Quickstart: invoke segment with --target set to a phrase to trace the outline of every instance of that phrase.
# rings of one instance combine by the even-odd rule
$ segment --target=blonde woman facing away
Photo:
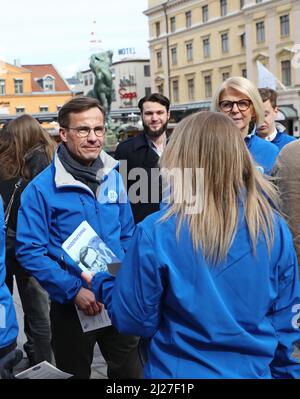
[[[290,232],[284,221],[271,204],[277,204],[277,194],[274,188],[255,167],[239,130],[231,119],[220,113],[205,112],[194,114],[182,120],[175,129],[161,159],[161,167],[166,176],[173,174],[168,204],[158,212],[151,215],[138,225],[130,247],[116,278],[105,272],[95,274],[91,281],[91,287],[98,299],[107,306],[112,322],[121,333],[134,334],[147,338],[147,360],[144,368],[145,378],[287,378],[300,377],[300,364],[292,354],[300,338],[300,332],[295,322],[297,318],[294,305],[300,304],[300,290],[297,272],[297,262]],[[90,282],[84,273],[83,278]]]
[[[275,145],[262,139],[256,135],[257,128],[264,123],[264,111],[262,99],[257,89],[250,80],[242,77],[231,77],[224,81],[217,90],[212,101],[212,110],[221,112],[230,117],[239,129],[253,158],[257,164],[257,168],[263,173],[270,174],[274,165],[277,156],[279,151]]]

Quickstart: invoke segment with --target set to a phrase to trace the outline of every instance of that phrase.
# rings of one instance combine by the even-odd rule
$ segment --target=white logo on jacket
[[[117,192],[113,190],[109,190],[108,193],[108,199],[110,202],[114,202],[115,203],[117,201],[118,197]]]

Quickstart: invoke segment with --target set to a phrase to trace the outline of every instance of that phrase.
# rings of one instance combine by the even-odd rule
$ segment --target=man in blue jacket
[[[14,307],[12,297],[5,283],[5,239],[4,216],[2,201],[0,196],[0,378],[13,378],[12,369],[22,358],[22,352],[16,348],[17,344],[16,343],[18,332],[18,326]]]
[[[18,217],[17,236],[17,256],[20,264],[36,277],[39,282],[49,293],[51,300],[51,308],[50,312],[52,335],[52,344],[57,367],[74,375],[75,378],[89,378],[94,349],[97,342],[108,365],[108,378],[138,378],[142,376],[137,352],[138,338],[119,334],[116,329],[110,326],[87,332],[83,332],[75,306],[87,316],[96,316],[102,311],[102,305],[97,302],[93,293],[82,286],[79,266],[62,250],[62,245],[83,221],[87,222],[121,261],[134,231],[134,222],[121,177],[116,170],[117,162],[103,151],[105,113],[98,100],[86,97],[77,97],[65,104],[59,112],[58,119],[62,143],[59,145],[52,164],[33,180],[23,193]]]
[[[265,116],[264,123],[258,128],[257,133],[258,136],[270,142],[278,147],[279,151],[287,144],[297,139],[289,135],[286,130],[284,126],[279,123],[276,123],[275,121],[278,114],[277,99],[277,93],[273,89],[267,88],[260,88],[259,92],[263,101],[264,112]]]

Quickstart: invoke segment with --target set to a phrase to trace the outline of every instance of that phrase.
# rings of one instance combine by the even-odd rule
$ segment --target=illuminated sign
[[[118,50],[118,55],[135,55],[136,53],[135,48],[131,47],[132,48],[123,48]]]
[[[121,99],[123,100],[124,99],[132,100],[133,98],[137,98],[137,93],[135,92],[127,92],[125,87],[120,87],[118,91],[119,94]]]

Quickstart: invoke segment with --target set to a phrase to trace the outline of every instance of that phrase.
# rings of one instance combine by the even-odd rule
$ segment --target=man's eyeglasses
[[[221,110],[225,112],[229,112],[233,109],[234,105],[235,104],[236,104],[240,112],[241,110],[242,112],[248,110],[250,106],[252,103],[252,101],[248,99],[244,99],[237,101],[233,101],[225,100],[220,102],[219,105]]]
[[[77,136],[81,138],[83,138],[88,137],[88,136],[92,130],[93,131],[97,137],[103,137],[105,133],[104,127],[98,126],[100,127],[91,128],[87,126],[84,126],[76,128],[68,127],[63,127],[66,129],[75,131]]]

